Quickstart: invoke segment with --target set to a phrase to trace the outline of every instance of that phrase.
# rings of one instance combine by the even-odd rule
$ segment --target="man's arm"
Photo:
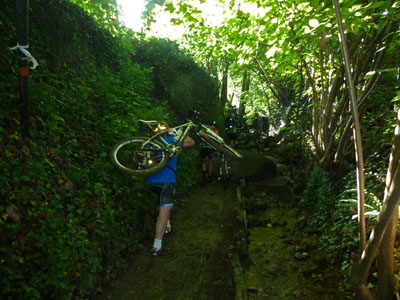
[[[183,147],[191,147],[195,145],[195,142],[191,137],[187,136],[186,138],[185,136],[184,143]]]

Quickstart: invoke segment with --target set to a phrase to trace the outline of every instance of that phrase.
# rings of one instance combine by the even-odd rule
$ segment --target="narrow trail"
[[[254,182],[232,181],[225,185],[218,181],[194,188],[191,193],[173,212],[171,234],[165,238],[163,243],[166,254],[160,257],[152,257],[149,252],[152,241],[148,240],[147,247],[137,252],[131,261],[128,271],[112,284],[109,290],[102,296],[100,300],[235,300],[256,300],[260,299],[277,300],[303,299],[308,300],[353,299],[340,290],[340,270],[329,267],[325,254],[318,250],[317,234],[307,225],[307,216],[298,208],[291,191],[292,183],[285,177],[275,177]],[[237,171],[245,171],[243,165],[236,167]],[[253,168],[250,157],[246,163]],[[258,172],[267,172],[260,167]],[[258,159],[255,155],[253,161]]]
[[[233,214],[234,188],[225,190],[218,181],[193,190],[191,195],[180,208],[173,212],[171,234],[164,239],[165,255],[160,257],[151,257],[149,250],[151,245],[149,242],[149,247],[138,252],[133,259],[129,271],[113,284],[111,291],[104,295],[103,299],[123,300],[134,299],[186,299],[222,299],[230,300],[235,298],[234,285],[232,279],[230,252],[233,241]]]

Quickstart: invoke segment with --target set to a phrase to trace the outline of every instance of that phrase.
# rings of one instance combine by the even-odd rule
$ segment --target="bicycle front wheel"
[[[240,153],[228,145],[219,137],[217,138],[201,130],[199,133],[202,138],[204,139],[213,146],[223,153],[235,159],[242,159],[243,157]]]
[[[132,138],[125,139],[117,143],[110,152],[112,163],[124,174],[136,176],[149,176],[163,169],[169,159],[168,154],[167,154],[163,145],[157,141],[149,141],[148,138],[142,137],[130,137]]]

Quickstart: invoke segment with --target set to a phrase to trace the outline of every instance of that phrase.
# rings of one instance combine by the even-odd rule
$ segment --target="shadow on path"
[[[132,259],[128,272],[117,281],[113,283],[112,288],[101,299],[123,300],[138,299],[142,300],[149,299],[222,299],[235,299],[235,293],[232,278],[230,251],[233,243],[233,208],[232,201],[235,201],[234,188],[224,190],[218,181],[205,186],[194,189],[190,197],[185,200],[183,205],[174,211],[172,219],[172,231],[170,235],[164,238],[165,255],[160,257],[150,257],[150,246],[138,252]]]

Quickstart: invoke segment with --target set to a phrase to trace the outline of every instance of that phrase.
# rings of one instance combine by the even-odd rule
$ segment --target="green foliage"
[[[338,34],[338,24],[332,2],[316,1],[258,1],[254,0],[238,1],[230,1],[170,0],[164,6],[165,17],[171,19],[170,32],[174,31],[174,25],[184,30],[186,47],[205,66],[216,61],[220,74],[229,61],[229,77],[234,86],[229,91],[244,100],[247,116],[251,119],[255,111],[268,112],[272,122],[281,127],[282,121],[287,126],[290,121],[296,120],[296,130],[302,132],[303,142],[307,144],[316,160],[321,162],[327,170],[332,170],[333,157],[336,157],[341,167],[338,172],[343,174],[342,169],[354,160],[354,155],[350,148],[351,143],[350,125],[343,129],[350,116],[347,111],[349,96],[347,89],[343,84],[345,78]],[[379,98],[371,94],[360,107],[360,118],[364,124],[372,120],[367,130],[377,137],[386,141],[387,135],[382,136],[380,131],[382,127],[374,124],[387,124],[388,110],[395,91],[396,81],[394,75],[398,66],[396,53],[399,43],[399,33],[398,2],[383,1],[372,4],[356,0],[340,3],[344,28],[350,49],[350,59],[353,69],[356,87],[362,99],[367,92],[369,84],[374,89],[383,81],[381,87],[385,86],[379,94],[386,97]],[[244,95],[240,95],[241,78],[245,69],[250,77],[250,90]],[[375,87],[372,78],[374,73],[376,79],[381,73],[385,73]],[[379,113],[374,109],[380,105],[385,118],[379,118]],[[391,77],[385,76],[394,71]],[[284,119],[289,115],[291,120]]]
[[[99,26],[103,27],[112,33],[116,33],[119,28],[118,12],[117,5],[117,0],[93,0],[89,1],[81,0],[69,0],[69,1],[78,5],[84,9],[86,13],[87,13],[96,21]]]
[[[327,173],[317,166],[315,166],[308,180],[301,200],[300,205],[307,209],[309,214],[309,224],[319,231],[319,246],[321,251],[326,254],[327,261],[332,264],[342,264],[344,270],[349,267],[350,252],[354,250],[357,246],[358,241],[357,228],[357,221],[352,218],[352,210],[349,210],[348,207],[343,206],[340,197],[336,196],[340,188],[333,186],[333,182]],[[353,180],[348,182],[349,187],[354,184]]]
[[[373,226],[377,215],[382,207],[382,202],[384,195],[386,172],[389,153],[382,155],[377,152],[368,157],[368,159],[365,163],[365,173],[364,171],[366,185],[365,188],[365,213],[369,225]],[[347,207],[349,211],[353,213],[353,218],[356,218],[357,214],[357,191],[355,188],[356,184],[355,180],[357,171],[353,170],[346,175],[343,180],[344,184],[343,191],[338,196],[341,206]]]
[[[371,160],[379,162],[379,156],[385,158],[390,151],[394,130],[396,118],[396,110],[393,101],[394,99],[395,102],[396,90],[392,88],[391,83],[396,80],[397,72],[390,72],[381,74],[381,79],[374,90],[371,94],[368,100],[368,104],[366,113],[362,123],[363,135],[369,137],[365,141],[363,149],[367,157],[372,155]],[[380,161],[386,163],[386,162],[387,161]]]
[[[331,184],[328,173],[323,170],[317,165],[315,165],[311,173],[310,177],[307,181],[302,197],[299,203],[301,207],[307,208],[312,210],[315,217],[312,222],[318,226],[319,226],[326,222],[330,217],[334,209],[335,200],[333,196]]]
[[[126,259],[140,244],[147,231],[147,220],[155,218],[158,206],[144,179],[123,176],[110,164],[109,151],[118,140],[135,134],[138,118],[172,120],[167,101],[151,99],[154,86],[151,68],[143,67],[132,59],[136,55],[132,38],[123,33],[114,37],[106,30],[102,29],[78,7],[68,1],[34,1],[30,11],[30,52],[39,60],[39,68],[31,71],[29,79],[30,133],[28,138],[22,139],[19,134],[20,120],[18,102],[17,55],[6,48],[16,43],[16,26],[12,18],[15,2],[7,0],[0,12],[0,42],[4,59],[0,67],[0,91],[2,98],[0,105],[0,233],[0,299],[92,299],[115,275],[117,271],[126,267]],[[179,169],[181,197],[196,181],[195,149],[183,154]],[[95,5],[101,11],[102,3],[112,3],[112,1],[96,1],[91,4],[80,0],[79,4]]]
[[[178,160],[177,185],[177,198],[178,205],[183,200],[185,195],[202,179],[202,175],[199,156],[199,149],[196,147],[185,149],[181,153]]]
[[[162,39],[153,38],[148,40],[139,40],[136,44],[136,53],[135,60],[143,66],[152,69],[152,80],[155,85],[153,98],[168,102],[182,122],[188,117],[187,110],[198,110],[207,122],[215,119],[222,113],[221,106],[217,101],[217,86],[215,81],[202,69],[194,62],[192,58],[179,49],[177,43]]]
[[[300,204],[310,212],[310,224],[320,231],[320,250],[325,252],[330,263],[335,264],[341,264],[345,275],[350,267],[350,258],[351,252],[357,252],[359,240],[358,235],[357,208],[356,171],[351,171],[339,181],[333,184],[326,173],[319,168],[314,168],[303,194]],[[381,156],[378,152],[369,156],[365,164],[365,179],[366,183],[365,192],[365,204],[367,232],[370,232],[375,223],[376,217],[382,206],[385,179],[388,160],[388,154]]]

